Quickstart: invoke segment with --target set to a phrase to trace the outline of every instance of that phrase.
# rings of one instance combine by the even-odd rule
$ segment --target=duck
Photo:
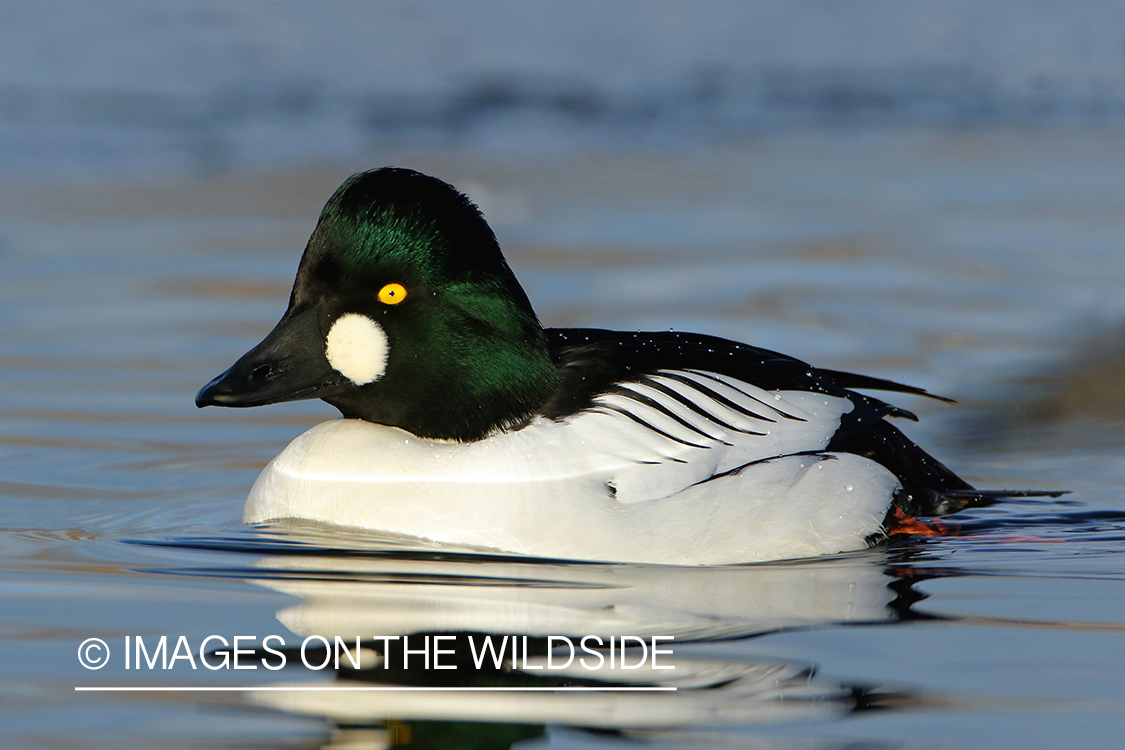
[[[544,328],[477,205],[450,184],[407,168],[386,167],[349,176],[328,200],[302,255],[286,311],[267,337],[197,393],[197,406],[251,407],[317,397],[338,409],[342,417],[318,424],[292,441],[259,475],[244,505],[244,524],[312,523],[502,554],[563,560],[690,565],[724,565],[810,557],[860,550],[887,536],[898,519],[945,514],[1020,492],[976,489],[903,435],[890,419],[917,419],[912,413],[860,391],[896,392],[947,400],[919,388],[870,376],[819,368],[781,353],[709,335],[674,331],[626,332],[588,328]]]

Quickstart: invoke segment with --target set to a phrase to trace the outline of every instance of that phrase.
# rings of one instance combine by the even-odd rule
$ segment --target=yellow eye
[[[403,301],[407,295],[406,289],[401,284],[395,283],[390,283],[381,288],[377,296],[378,300],[384,304],[395,305]]]

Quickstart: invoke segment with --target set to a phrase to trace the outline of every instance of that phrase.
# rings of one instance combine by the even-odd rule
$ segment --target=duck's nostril
[[[254,381],[260,381],[269,378],[272,373],[272,369],[270,365],[264,364],[254,368],[250,375],[250,379]]]

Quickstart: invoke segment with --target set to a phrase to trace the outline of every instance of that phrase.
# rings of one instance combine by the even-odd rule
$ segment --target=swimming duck
[[[244,506],[245,523],[301,519],[510,553],[565,559],[690,564],[721,564],[803,557],[861,549],[886,532],[886,520],[902,514],[938,515],[1003,493],[979,492],[908,439],[887,418],[915,416],[854,389],[871,389],[929,395],[921,389],[871,377],[817,368],[777,352],[702,334],[543,328],[478,208],[450,184],[411,170],[385,167],[351,176],[329,199],[305,249],[285,314],[269,336],[197,393],[197,406],[247,407],[317,397],[338,408],[344,418],[320,424],[295,439],[259,476]]]

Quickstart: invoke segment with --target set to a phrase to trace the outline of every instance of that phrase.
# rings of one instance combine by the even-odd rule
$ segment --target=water
[[[100,177],[154,167],[217,174],[243,164],[326,158],[352,159],[394,141],[481,146],[535,154],[591,144],[687,146],[724,138],[861,124],[955,126],[1091,123],[1120,127],[1125,118],[1121,49],[1125,7],[1111,0],[1034,4],[1010,0],[913,5],[884,0],[864,0],[831,10],[815,0],[751,4],[729,0],[682,2],[576,0],[565,7],[508,0],[339,2],[316,8],[294,2],[232,3],[210,0],[163,4],[111,0],[93,5],[69,0],[46,3],[0,2],[0,169],[27,174],[86,172]]]
[[[0,747],[509,747],[994,748],[1118,747],[1125,725],[1122,587],[1125,515],[1125,293],[1125,138],[1121,137],[1120,5],[1097,0],[1062,6],[860,3],[829,17],[822,3],[592,4],[563,11],[520,4],[339,3],[326,7],[198,2],[170,5],[0,4]],[[335,413],[318,403],[246,411],[194,410],[193,392],[264,335],[281,314],[298,256],[323,201],[348,172],[388,162],[415,167],[454,182],[479,201],[546,324],[705,331],[796,354],[821,365],[904,380],[959,399],[957,406],[897,398],[924,418],[907,432],[980,486],[1072,489],[1060,499],[1011,501],[949,520],[947,536],[902,538],[863,552],[816,560],[715,570],[490,558],[317,529],[243,529],[240,506],[258,470],[296,434]],[[301,668],[299,646],[311,635],[432,637],[453,632],[454,670],[386,669],[365,651],[365,671]],[[661,669],[539,670],[548,636],[675,636]],[[563,676],[571,685],[677,687],[677,692],[316,692],[307,687],[543,687]],[[525,669],[476,669],[470,653],[487,636],[527,639],[533,654]],[[290,666],[274,672],[269,651],[241,655],[255,670],[207,669],[222,659],[209,635],[261,646],[270,634]],[[124,669],[126,637],[153,650],[164,635],[173,668]],[[75,692],[75,687],[259,687],[241,692]],[[107,668],[84,670],[77,653],[86,638],[103,638],[112,653]]]
[[[897,539],[868,551],[818,560],[708,570],[488,558],[315,529],[243,529],[241,503],[258,470],[294,436],[334,412],[318,402],[241,411],[195,410],[193,392],[266,333],[281,314],[301,249],[323,200],[354,165],[332,164],[210,177],[8,184],[0,201],[0,743],[5,747],[429,747],[708,747],[815,748],[1116,747],[1125,728],[1125,557],[1125,415],[1115,374],[1122,356],[1125,139],[1111,133],[907,132],[780,137],[719,151],[526,160],[471,152],[381,151],[377,161],[415,166],[468,189],[488,215],[545,323],[706,331],[786,351],[823,365],[905,380],[960,399],[955,408],[907,397],[898,400],[924,417],[907,432],[980,486],[1072,489],[1061,499],[1011,501],[956,518],[946,537]],[[309,636],[428,635],[525,636],[540,658],[546,636],[674,636],[668,670],[479,670],[464,660],[474,642],[448,641],[459,670],[318,670],[300,667],[300,645]],[[124,669],[125,639],[185,641],[194,658],[211,635],[287,645],[285,670],[211,670],[182,658],[169,669]],[[75,686],[387,686],[531,687],[558,684],[561,673],[578,685],[678,687],[676,692],[75,692]],[[108,668],[90,672],[77,663],[79,643],[96,636],[112,650]]]

